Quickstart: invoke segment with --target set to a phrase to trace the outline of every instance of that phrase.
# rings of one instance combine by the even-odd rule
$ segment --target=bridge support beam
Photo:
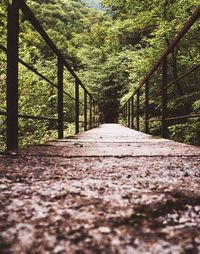
[[[8,6],[7,25],[7,96],[6,100],[7,106],[7,150],[12,150],[18,148],[18,62],[19,30],[19,10],[18,1],[13,1],[13,3]]]

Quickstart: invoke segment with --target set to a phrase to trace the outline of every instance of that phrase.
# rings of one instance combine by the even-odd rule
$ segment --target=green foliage
[[[197,119],[188,121],[187,123],[177,124],[173,125],[169,127],[169,136],[176,141],[177,141],[190,144],[199,145],[200,143],[200,132],[199,130],[200,126],[199,121],[200,119],[198,117]]]

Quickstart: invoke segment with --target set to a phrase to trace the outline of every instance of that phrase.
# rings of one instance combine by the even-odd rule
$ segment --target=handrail
[[[0,44],[0,49],[4,51],[7,55],[7,105],[6,112],[0,111],[0,115],[7,117],[7,150],[18,149],[18,118],[38,120],[57,121],[58,125],[58,138],[63,138],[64,132],[64,110],[64,100],[63,95],[66,95],[70,98],[75,101],[75,115],[76,113],[75,121],[76,133],[79,133],[80,113],[80,105],[84,106],[84,130],[88,130],[88,124],[90,129],[98,125],[99,119],[96,119],[96,112],[101,110],[96,101],[91,94],[83,84],[75,72],[71,67],[61,52],[56,46],[44,29],[24,0],[13,0],[11,4],[8,5],[7,14],[7,48]],[[53,118],[40,116],[24,115],[18,113],[18,63],[21,64],[44,80],[49,84],[57,89],[58,95],[58,103],[57,110],[58,118]],[[57,85],[55,84],[48,78],[41,73],[34,67],[19,58],[19,24],[20,20],[19,13],[20,9],[26,18],[40,35],[56,56],[58,61],[57,68]],[[65,67],[75,80],[75,97],[72,96],[63,89],[64,69]],[[84,102],[80,102],[79,86],[83,89],[84,95]],[[89,109],[89,123],[88,123],[87,112]],[[92,118],[94,113],[94,119]]]
[[[49,83],[52,86],[57,89],[58,89],[58,86],[52,82],[46,77],[42,74],[35,68],[31,66],[27,63],[22,60],[23,59],[18,58],[19,63],[26,67],[26,68],[34,73],[42,79]],[[73,100],[76,101],[76,98],[75,98],[68,93],[69,92],[63,91],[63,93]],[[4,46],[0,44],[0,49],[6,53],[7,53],[7,49]],[[80,104],[84,106],[84,104],[80,102]]]
[[[21,64],[34,73],[42,79],[49,83],[51,85],[55,88],[58,89],[58,86],[52,82],[46,77],[42,74],[35,68],[31,66],[22,60],[23,59],[18,58],[19,63]],[[63,91],[63,93],[73,100],[76,101],[76,98],[75,98],[68,93],[69,92]],[[7,53],[7,49],[2,45],[0,43],[0,49],[6,53]],[[88,93],[89,95],[89,93],[85,87],[84,88]],[[80,102],[80,104],[84,106],[84,104]]]
[[[195,11],[188,20],[183,27],[177,34],[173,40],[171,41],[169,45],[164,51],[158,60],[146,75],[140,82],[137,88],[133,92],[123,105],[120,110],[120,112],[125,111],[125,119],[126,117],[128,127],[134,128],[134,115],[136,115],[136,122],[137,130],[140,130],[140,104],[141,106],[140,97],[141,89],[144,85],[145,109],[145,132],[149,134],[149,122],[154,120],[150,120],[149,111],[149,100],[155,96],[161,94],[161,111],[162,115],[160,120],[156,119],[156,121],[162,121],[162,132],[161,134],[165,139],[168,135],[168,129],[169,121],[194,117],[199,117],[199,114],[192,113],[187,115],[181,116],[167,117],[167,106],[168,102],[167,89],[171,86],[175,84],[199,68],[200,68],[200,63],[192,67],[192,68],[169,83],[168,82],[168,71],[167,67],[168,65],[167,60],[168,56],[178,44],[185,35],[193,25],[200,17],[200,4]],[[162,71],[162,81],[161,88],[151,96],[149,96],[149,83],[152,76],[155,72],[161,65]],[[136,109],[134,103],[134,98],[136,95]]]
[[[28,69],[37,75],[41,78],[46,81],[50,84],[56,88],[58,88],[57,85],[56,85],[52,82],[46,77],[33,67],[28,64],[22,60],[23,59],[18,58],[19,63],[20,63]],[[0,44],[0,49],[6,53],[7,55],[8,51],[7,48]]]
[[[171,42],[169,46],[167,47],[158,60],[153,66],[140,83],[138,87],[136,88],[135,92],[133,92],[129,99],[134,95],[136,94],[137,90],[139,90],[152,75],[155,72],[162,62],[167,56],[177,45],[181,40],[187,32],[193,25],[196,22],[200,15],[200,6],[198,6],[194,13],[193,13],[189,19],[185,24],[183,28],[179,31],[175,37]]]
[[[166,89],[170,87],[174,84],[183,79],[193,72],[199,68],[200,68],[200,64],[196,65],[193,67],[188,71],[183,74],[174,80],[169,83],[166,87],[163,88]],[[161,92],[162,94],[162,90],[160,89],[156,92],[150,97],[148,98],[151,99],[155,97],[155,96],[160,94]]]
[[[64,65],[73,77],[78,80],[79,84],[83,87],[82,88],[86,89],[87,93],[92,97],[93,101],[94,99],[82,83],[78,76],[76,74],[70,66],[69,64],[64,57],[61,52],[50,38],[42,26],[36,18],[31,10],[24,1],[25,0],[18,0],[19,2],[19,6],[23,13],[26,17],[31,23],[32,25],[37,31],[45,41],[46,43],[57,56],[57,57],[61,59]]]

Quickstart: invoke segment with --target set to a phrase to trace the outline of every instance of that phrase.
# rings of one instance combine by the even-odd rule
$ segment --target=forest
[[[199,0],[144,0],[140,1],[136,0],[101,0],[102,10],[90,7],[81,0],[28,0],[27,3],[50,37],[61,51],[79,77],[101,106],[107,122],[125,121],[119,117],[119,109],[138,85],[154,63],[158,60],[160,55],[198,6]],[[48,117],[56,117],[56,105],[57,101],[56,90],[20,64],[19,69],[19,110],[20,114],[42,115]],[[54,55],[42,39],[21,13],[19,51],[20,58],[32,65],[52,81],[56,83],[56,59]],[[187,77],[176,84],[169,92],[170,101],[168,106],[169,116],[200,112],[200,81],[199,68]],[[198,20],[193,26],[170,57],[169,63],[170,79],[174,79],[196,65],[200,64],[200,24]],[[44,142],[48,139],[56,138],[56,125],[52,122],[20,119],[20,146]],[[171,122],[169,129],[169,137],[177,141],[200,145],[200,117]],[[1,103],[0,108],[1,112],[6,110],[6,53],[0,49],[0,97]],[[74,134],[74,102],[65,96],[64,106],[65,105],[66,130],[65,136]],[[8,1],[2,0],[0,6],[0,45],[6,46],[6,18]],[[1,150],[5,149],[6,117],[2,115],[0,119],[0,142]],[[74,81],[66,71],[64,77],[64,88],[70,95],[74,96]],[[153,117],[158,117],[160,113],[160,100],[153,98],[150,102]],[[152,92],[160,85],[160,69],[151,81]],[[160,125],[156,122],[151,122],[151,133],[155,135],[159,134]]]

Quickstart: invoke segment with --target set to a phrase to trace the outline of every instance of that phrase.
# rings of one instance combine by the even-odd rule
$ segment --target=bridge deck
[[[74,253],[78,254],[87,253],[120,253],[125,254],[140,253],[200,253],[200,148],[153,137],[115,124],[107,124],[71,138],[54,142],[50,142],[45,145],[31,147],[17,151],[10,156],[0,156],[0,253]]]

